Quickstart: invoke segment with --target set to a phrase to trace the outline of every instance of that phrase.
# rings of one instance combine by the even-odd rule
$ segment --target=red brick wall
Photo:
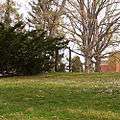
[[[109,65],[109,72],[116,72],[116,64],[111,64],[113,65]]]
[[[107,64],[103,64],[105,65],[101,65],[101,72],[109,72],[109,69]]]
[[[113,65],[111,65],[105,64],[101,65],[101,72],[120,72],[120,63],[117,64]]]
[[[120,72],[120,63],[117,63],[116,66],[116,72]]]

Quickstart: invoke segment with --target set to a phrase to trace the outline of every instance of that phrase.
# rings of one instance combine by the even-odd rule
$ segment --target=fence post
[[[55,72],[58,72],[58,57],[59,53],[57,48],[55,51]]]
[[[71,50],[69,46],[69,72],[71,72]]]

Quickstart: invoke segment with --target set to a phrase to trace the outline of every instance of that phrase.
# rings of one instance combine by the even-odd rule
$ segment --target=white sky
[[[27,16],[27,12],[31,9],[30,8],[28,3],[32,0],[13,0],[16,1],[18,5],[20,8],[20,12],[25,15],[25,18]]]

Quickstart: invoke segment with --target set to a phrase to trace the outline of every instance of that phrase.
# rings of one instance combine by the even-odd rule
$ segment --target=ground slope
[[[120,120],[120,75],[118,74],[93,74],[89,75],[74,73],[53,73],[55,74],[44,75],[46,76],[37,75],[39,76],[24,77],[2,78],[0,80],[0,120]]]

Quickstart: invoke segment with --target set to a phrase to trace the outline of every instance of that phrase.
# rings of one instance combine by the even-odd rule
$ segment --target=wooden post
[[[71,72],[71,50],[69,46],[69,72]]]
[[[55,72],[58,72],[58,59],[59,55],[58,57],[59,53],[57,48],[55,51]]]

